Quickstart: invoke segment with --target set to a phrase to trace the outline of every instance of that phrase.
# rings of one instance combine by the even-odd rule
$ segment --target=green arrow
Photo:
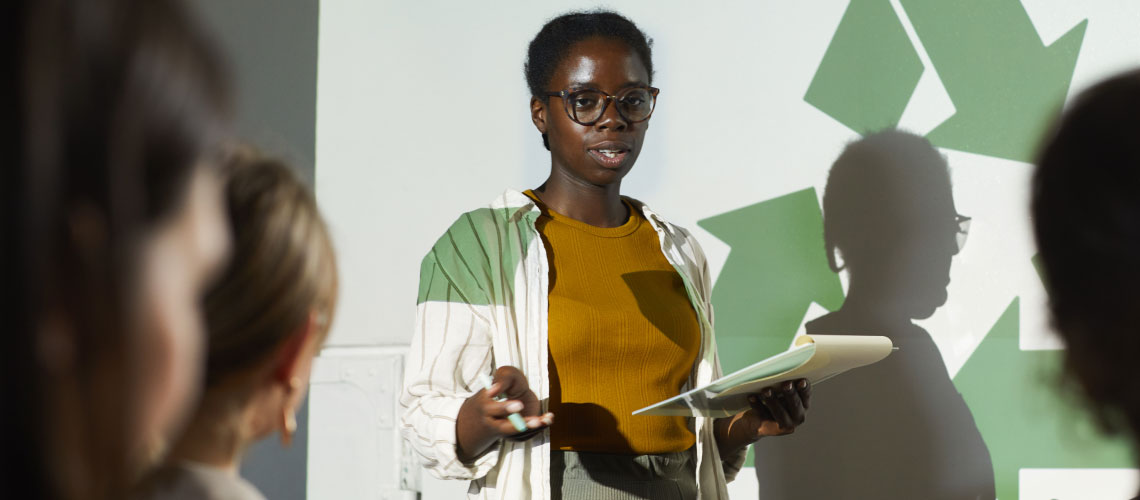
[[[712,300],[715,309],[717,346],[722,368],[728,373],[787,349],[811,303],[816,302],[831,311],[837,310],[843,303],[843,290],[837,275],[830,270],[824,249],[822,213],[813,187],[698,221],[698,225],[729,245],[732,249],[714,285]],[[745,467],[753,466],[754,456],[750,450]]]
[[[937,146],[1025,162],[1030,162],[1040,136],[1066,97],[1087,24],[1086,18],[1049,47],[1043,45],[1020,0],[900,0],[902,5],[956,109],[956,113],[928,134],[928,138]]]
[[[822,214],[813,187],[699,221],[699,225],[732,247],[714,288],[712,298],[715,307],[718,351],[726,373],[787,349],[811,302],[817,302],[830,311],[842,306],[843,294],[838,277],[828,266],[824,249]]]
[[[888,0],[853,0],[846,10],[805,95],[804,100],[856,132],[864,134],[895,126],[902,115],[916,87],[923,71],[923,65]]]
[[[953,380],[970,407],[980,431],[989,449],[995,470],[996,495],[1001,500],[1018,498],[1018,472],[1020,468],[1115,468],[1132,466],[1131,454],[1125,440],[1108,440],[1097,431],[1095,425],[1076,399],[1067,399],[1060,390],[1061,351],[1021,351],[1019,347],[1019,299],[1015,298]]]

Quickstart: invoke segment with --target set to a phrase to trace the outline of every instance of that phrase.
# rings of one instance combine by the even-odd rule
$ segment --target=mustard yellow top
[[[696,442],[687,417],[633,416],[635,410],[678,394],[690,375],[700,347],[700,326],[681,277],[661,252],[658,234],[633,205],[623,199],[631,214],[627,222],[618,228],[599,228],[570,218],[546,208],[530,190],[526,192],[543,211],[535,224],[545,243],[550,263],[550,282],[548,328],[550,384],[549,410],[555,414],[555,423],[550,429],[553,449],[634,454],[655,454],[685,451]]]

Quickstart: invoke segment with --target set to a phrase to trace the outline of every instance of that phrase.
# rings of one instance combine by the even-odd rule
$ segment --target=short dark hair
[[[1064,367],[1089,401],[1101,425],[1108,431],[1131,431],[1134,436],[1140,435],[1140,381],[1133,367],[1140,352],[1140,316],[1135,312],[1140,304],[1140,170],[1140,70],[1134,70],[1105,80],[1082,93],[1058,121],[1039,155],[1032,183],[1032,214],[1042,273],[1049,295],[1049,305],[1054,325],[1066,345]]]
[[[580,41],[594,37],[607,37],[622,41],[637,54],[646,68],[652,84],[653,73],[652,52],[652,40],[629,19],[613,11],[595,10],[596,11],[573,12],[563,14],[548,21],[530,43],[524,67],[525,78],[532,96],[540,98],[551,89],[547,89],[556,67],[566,55],[572,45]]]

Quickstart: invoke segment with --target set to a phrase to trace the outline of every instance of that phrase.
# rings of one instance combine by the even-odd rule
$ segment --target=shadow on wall
[[[807,334],[885,335],[900,349],[880,363],[845,374],[815,388],[806,424],[791,436],[763,440],[754,446],[760,498],[799,499],[845,498],[862,499],[994,499],[994,473],[990,456],[967,405],[951,381],[941,355],[928,333],[911,321],[929,317],[946,302],[950,265],[964,241],[964,218],[955,211],[946,161],[924,138],[894,130],[873,134],[848,146],[831,168],[823,200],[825,242],[833,271],[848,270],[851,284],[843,307],[806,324]]]

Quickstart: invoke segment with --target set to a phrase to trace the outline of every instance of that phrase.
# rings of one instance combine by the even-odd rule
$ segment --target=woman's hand
[[[749,399],[752,409],[739,415],[743,429],[755,429],[755,440],[769,436],[779,436],[793,433],[798,426],[805,422],[806,412],[810,405],[811,389],[810,383],[805,379],[783,382],[779,386],[766,388],[759,393],[750,395]]]
[[[465,463],[469,463],[484,453],[501,438],[523,441],[531,438],[553,422],[553,413],[540,414],[541,406],[535,394],[530,390],[528,381],[521,371],[512,366],[503,366],[496,370],[493,378],[494,382],[489,389],[479,391],[466,400],[459,411],[456,424],[457,440],[457,456]],[[525,419],[528,430],[520,433],[507,418],[512,413],[519,413]],[[508,399],[502,401],[494,400],[500,394]]]
[[[800,425],[804,423],[811,396],[811,384],[805,379],[783,382],[777,386],[766,388],[758,393],[748,396],[752,408],[735,416],[718,419],[715,424],[715,432],[722,459],[732,456],[742,448],[764,437],[791,434]]]

